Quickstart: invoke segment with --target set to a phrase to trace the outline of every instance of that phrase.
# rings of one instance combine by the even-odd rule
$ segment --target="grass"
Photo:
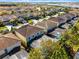
[[[5,27],[0,27],[0,32],[5,31],[3,30],[7,30],[7,27],[3,26]]]

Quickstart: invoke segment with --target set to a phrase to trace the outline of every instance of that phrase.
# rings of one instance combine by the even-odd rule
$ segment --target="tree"
[[[12,19],[8,22],[14,26],[18,25],[18,19]]]
[[[75,54],[79,48],[79,26],[78,28],[79,25],[79,21],[77,21],[73,26],[72,28],[68,29],[61,40],[61,44],[62,42],[64,46],[67,51],[71,56],[72,57],[74,57]]]
[[[41,41],[42,45],[42,52],[45,57],[45,59],[69,59],[70,58],[66,52],[65,49],[62,44],[59,43],[61,42],[53,42],[50,40],[42,42]]]
[[[31,51],[29,55],[29,59],[69,59],[69,57],[65,50],[65,48],[58,42],[53,42],[50,40],[43,40],[41,43],[41,48],[36,49],[36,48],[31,50]]]
[[[41,51],[39,50],[41,49],[36,48],[34,49],[33,49],[30,51],[28,59],[44,59],[44,58]]]

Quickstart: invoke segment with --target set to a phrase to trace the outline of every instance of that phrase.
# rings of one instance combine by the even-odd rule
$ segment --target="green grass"
[[[8,30],[7,27],[3,26],[5,27],[0,27],[0,32],[5,31],[3,30]]]

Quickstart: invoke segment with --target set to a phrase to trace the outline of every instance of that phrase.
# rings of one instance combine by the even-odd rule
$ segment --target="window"
[[[33,35],[32,37],[34,38],[36,36]]]
[[[39,35],[39,32],[36,34]]]
[[[28,39],[31,40],[30,36]]]
[[[44,32],[41,32],[41,34],[44,34]]]

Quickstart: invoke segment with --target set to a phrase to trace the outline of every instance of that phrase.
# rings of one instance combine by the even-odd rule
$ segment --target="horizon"
[[[0,2],[79,2],[79,0],[0,0]]]

